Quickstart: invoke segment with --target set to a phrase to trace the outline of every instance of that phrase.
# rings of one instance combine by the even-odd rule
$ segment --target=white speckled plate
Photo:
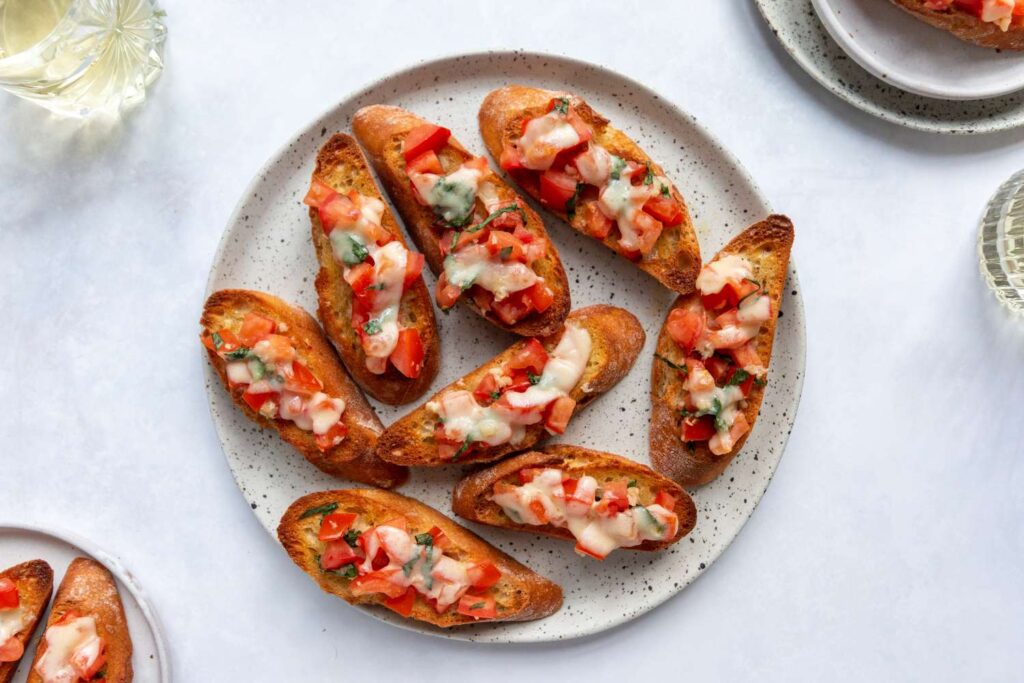
[[[885,120],[914,129],[949,134],[982,134],[1011,129],[1024,125],[1024,92],[981,100],[952,101],[935,99],[908,92],[878,79],[859,65],[833,40],[815,12],[811,0],[754,0],[764,18],[785,49],[805,71],[835,95],[862,110]],[[893,21],[901,24],[907,20],[917,24],[912,18],[898,16],[903,13],[886,0],[861,0],[879,5],[874,11],[891,10],[894,14]],[[944,38],[939,31],[923,24],[917,30],[926,29],[938,34],[937,39]]]
[[[300,202],[308,186],[316,151],[331,132],[349,129],[350,117],[359,107],[372,103],[398,104],[449,127],[469,149],[484,153],[476,121],[478,107],[487,91],[511,82],[574,90],[611,118],[662,163],[690,203],[703,250],[710,256],[736,232],[769,213],[769,205],[737,161],[689,116],[644,86],[600,67],[560,57],[518,53],[484,53],[429,62],[395,74],[348,97],[295,136],[258,174],[229,222],[212,268],[208,288],[242,287],[265,289],[315,311],[315,263],[306,211]],[[375,608],[366,611],[394,624],[452,638],[493,642],[549,641],[591,634],[636,618],[681,590],[711,564],[740,530],[763,494],[780,459],[796,414],[804,370],[804,318],[795,270],[790,272],[765,404],[751,438],[733,465],[718,481],[695,492],[700,518],[693,534],[662,554],[619,552],[603,563],[575,556],[570,544],[525,534],[472,527],[489,540],[565,588],[565,605],[556,615],[535,622],[471,626],[442,633]],[[613,451],[648,463],[649,377],[654,344],[662,320],[673,297],[656,282],[602,246],[545,213],[548,229],[565,262],[575,307],[607,302],[627,308],[639,317],[648,335],[647,347],[629,377],[573,420],[563,441]],[[260,522],[273,534],[285,506],[304,493],[347,485],[320,473],[272,434],[263,434],[235,408],[210,368],[205,375],[214,418],[231,470]],[[450,315],[438,315],[443,345],[441,368],[433,392],[506,348],[514,339],[458,306]],[[450,497],[457,469],[417,470],[402,491],[450,514]],[[385,425],[412,409],[375,405]],[[341,602],[325,596],[325,609],[342,609]]]
[[[46,530],[31,526],[0,523],[0,571],[9,567],[29,560],[42,559],[50,564],[54,572],[54,596],[70,562],[77,557],[89,557],[104,565],[115,577],[124,608],[133,646],[132,664],[136,680],[157,683],[170,683],[170,663],[159,622],[138,580],[126,569],[116,557],[83,539],[64,531]],[[27,679],[32,659],[45,627],[45,623],[39,627],[26,649],[26,654],[14,676],[13,683],[24,683]]]

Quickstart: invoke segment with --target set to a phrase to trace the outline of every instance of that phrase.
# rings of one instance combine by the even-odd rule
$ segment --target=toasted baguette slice
[[[207,350],[210,361],[235,403],[248,417],[262,427],[274,429],[314,465],[329,474],[387,488],[399,485],[407,479],[407,470],[380,461],[373,456],[374,447],[383,428],[376,414],[342,367],[318,324],[308,313],[269,294],[247,290],[220,290],[211,295],[205,305],[200,323],[205,335],[227,328],[238,331],[246,314],[250,311],[287,325],[286,335],[291,339],[300,357],[323,385],[326,394],[343,399],[346,405],[342,420],[349,432],[341,443],[325,451],[319,449],[312,433],[303,430],[290,421],[267,419],[248,406],[242,398],[243,388],[230,388],[226,374],[225,363],[215,351]]]
[[[421,277],[403,293],[399,308],[398,319],[400,327],[417,329],[424,349],[423,363],[419,377],[409,379],[389,363],[384,374],[376,374],[367,369],[365,353],[358,334],[351,324],[353,293],[351,286],[345,280],[343,266],[335,257],[329,237],[323,230],[317,208],[310,208],[309,213],[312,225],[312,240],[320,266],[315,283],[319,298],[318,314],[328,337],[333,343],[351,376],[369,395],[387,404],[400,405],[417,399],[428,389],[438,370],[440,358],[440,343],[430,294]],[[338,133],[332,136],[318,153],[313,176],[342,194],[353,189],[363,195],[383,200],[361,151],[352,136]],[[408,246],[390,210],[385,208],[380,224],[398,241]]]
[[[83,616],[95,616],[97,634],[106,640],[106,658],[104,683],[130,683],[133,679],[132,655],[133,647],[124,610],[115,580],[107,569],[93,559],[78,557],[71,562],[58,589],[47,623],[47,628],[57,622],[68,612],[73,610]],[[27,679],[28,683],[43,683],[43,679],[35,670],[47,647],[45,632],[37,648],[32,668]]]
[[[595,305],[574,311],[566,318],[566,324],[573,322],[589,331],[592,344],[591,357],[581,379],[568,395],[576,401],[575,411],[579,411],[622,379],[630,370],[645,342],[645,334],[638,320],[626,310],[608,305]],[[426,467],[493,461],[512,453],[530,448],[546,434],[543,423],[527,426],[524,440],[514,445],[510,443],[470,452],[454,461],[441,459],[434,436],[436,416],[425,404],[388,427],[379,440],[376,453],[381,459],[398,464]],[[455,389],[473,390],[490,369],[501,367],[527,345],[527,339],[516,343],[490,361],[436,393],[428,402],[437,400],[445,392]],[[561,338],[563,329],[539,340],[550,352]]]
[[[479,110],[479,124],[485,144],[493,157],[499,160],[506,142],[513,142],[521,138],[524,122],[546,113],[549,104],[554,97],[567,97],[579,116],[594,130],[594,141],[621,158],[641,164],[649,164],[654,175],[664,175],[664,171],[631,138],[609,124],[609,120],[594,110],[583,100],[571,94],[517,85],[509,85],[488,93]],[[699,245],[684,199],[676,187],[670,183],[669,193],[683,209],[684,216],[680,225],[664,228],[653,249],[635,264],[672,290],[685,295],[693,290],[701,262]],[[537,201],[541,200],[539,172],[510,172],[519,186]],[[548,208],[582,234],[588,234],[583,211],[577,211],[571,220],[562,207]],[[617,240],[612,234],[601,242],[615,251]]]
[[[498,617],[486,621],[524,621],[542,618],[556,612],[562,604],[562,590],[558,585],[541,576],[434,509],[414,499],[390,492],[365,489],[348,489],[309,494],[295,501],[284,514],[278,528],[278,538],[293,561],[316,581],[324,591],[334,594],[352,604],[378,605],[384,603],[384,596],[377,594],[354,596],[349,588],[350,580],[338,574],[321,570],[319,560],[324,544],[317,539],[322,517],[318,514],[307,514],[327,505],[336,504],[338,511],[358,514],[362,525],[371,526],[402,516],[407,520],[411,535],[427,533],[435,526],[442,530],[452,544],[444,553],[457,561],[490,561],[501,571],[501,578],[488,592],[496,598]],[[417,594],[410,618],[444,628],[477,622],[474,618],[461,614],[450,608],[441,614]]]
[[[751,430],[738,439],[730,452],[721,456],[711,453],[706,442],[694,444],[692,452],[681,438],[681,417],[666,398],[678,393],[675,388],[684,380],[679,373],[667,364],[656,359],[653,364],[651,389],[652,413],[650,432],[651,461],[654,468],[684,486],[696,486],[710,482],[723,472],[742,447],[752,430],[763,398],[764,387],[756,384],[751,389],[744,414]],[[736,254],[746,257],[752,265],[755,278],[762,284],[770,298],[775,317],[764,325],[756,340],[758,354],[767,367],[770,361],[780,303],[784,290],[790,253],[794,237],[793,224],[786,216],[773,215],[741,232],[715,256],[714,261],[726,254]],[[658,340],[655,354],[676,364],[685,362],[684,355],[663,325]],[[678,297],[671,309],[685,305],[694,297],[700,297],[698,292],[686,297]]]
[[[639,545],[622,549],[652,551],[661,550],[675,543],[688,534],[696,525],[696,507],[690,496],[675,483],[644,465],[620,456],[569,445],[552,445],[537,451],[527,452],[505,460],[495,465],[468,475],[457,482],[453,497],[453,513],[468,520],[493,526],[575,540],[569,529],[553,525],[533,525],[514,522],[491,498],[494,485],[500,481],[519,485],[517,473],[526,468],[556,468],[575,478],[588,475],[602,482],[625,479],[635,479],[641,491],[641,501],[648,505],[660,491],[667,493],[676,499],[675,511],[679,520],[678,532],[672,538],[660,541],[646,540]]]
[[[404,138],[410,130],[428,122],[410,112],[394,106],[374,105],[359,110],[353,118],[352,125],[355,136],[364,148],[411,235],[436,276],[444,270],[444,260],[439,243],[439,233],[434,230],[435,216],[430,208],[419,203],[405,170],[406,164],[402,151]],[[533,269],[545,282],[554,294],[554,302],[541,314],[533,312],[514,325],[507,325],[490,312],[482,311],[470,296],[460,296],[459,300],[498,327],[522,336],[544,336],[557,330],[571,308],[569,284],[557,250],[550,239],[540,216],[524,201],[519,200],[526,217],[525,228],[534,235],[547,241],[547,255],[533,263]],[[455,168],[473,157],[453,136],[437,154],[446,170]],[[492,171],[487,178],[495,186],[499,198],[507,202],[515,201],[519,195]]]
[[[1015,21],[1005,32],[997,23],[983,21],[978,17],[955,6],[944,10],[930,9],[926,0],[893,0],[894,3],[917,18],[935,27],[949,32],[961,40],[994,49],[1019,51],[1024,50],[1024,27]]]
[[[14,566],[0,572],[0,579],[8,579],[14,582],[17,587],[24,626],[13,637],[23,650],[28,647],[29,642],[41,621],[53,593],[53,571],[49,564],[42,560],[32,560]],[[10,683],[13,679],[20,661],[0,662],[0,683]]]

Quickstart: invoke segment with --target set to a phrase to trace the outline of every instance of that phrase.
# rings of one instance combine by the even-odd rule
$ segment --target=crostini
[[[493,526],[548,535],[576,541],[576,553],[602,560],[616,548],[650,551],[663,550],[688,534],[696,525],[696,508],[690,496],[678,485],[644,465],[616,455],[568,445],[555,445],[507,459],[491,467],[468,475],[456,484],[453,499],[453,513],[468,520]]]
[[[935,27],[949,32],[962,40],[985,47],[1003,50],[1024,50],[1024,0],[893,0],[893,2],[917,18]]]
[[[384,460],[398,464],[426,467],[491,461],[535,445],[546,433],[562,434],[573,414],[621,380],[629,372],[645,341],[645,333],[636,317],[622,309],[603,304],[572,311],[561,330],[546,337],[520,340],[498,356],[435,394],[427,403],[391,425],[378,440],[377,455]]]
[[[703,268],[697,280],[697,293],[676,299],[659,336],[652,370],[650,446],[653,467],[686,487],[706,484],[718,476],[738,453],[753,426],[762,401],[794,234],[792,222],[784,216],[773,215],[741,232]]]
[[[318,315],[349,373],[367,394],[385,403],[397,405],[418,399],[432,383],[439,367],[440,347],[433,307],[428,290],[421,277],[424,256],[409,249],[389,209],[383,201],[363,155],[353,137],[339,133],[332,136],[319,152],[306,200],[312,225],[312,240],[320,266],[315,282],[319,300]]]
[[[523,336],[548,335],[558,329],[571,307],[569,287],[562,263],[539,215],[491,170],[485,158],[472,156],[447,130],[398,107],[378,105],[358,110],[352,122],[354,134],[364,148],[417,245],[437,277],[436,303],[445,311],[460,300],[497,326]]]
[[[249,290],[223,290],[213,293],[206,302],[201,319],[201,339],[211,363],[236,404],[255,423],[274,430],[319,469],[329,474],[388,488],[401,484],[407,477],[407,470],[375,459],[372,452],[383,428],[372,408],[343,369],[316,321],[305,311],[268,294]]]
[[[42,560],[32,560],[12,567],[0,572],[0,683],[10,683],[24,654],[27,645],[39,624],[52,595],[53,585],[53,571],[49,564]]]
[[[114,578],[107,569],[94,560],[80,557],[72,561],[59,587],[28,678],[28,683],[77,683],[81,681],[102,681],[106,683],[129,683],[133,679],[132,656],[133,646],[120,596]]]
[[[386,491],[362,489],[330,491],[306,495],[294,502],[284,514],[278,528],[278,538],[294,562],[326,591],[354,604],[382,605],[405,617],[444,628],[483,621],[523,621],[543,618],[558,610],[562,603],[562,589],[518,562],[437,511],[413,499]]]
[[[684,198],[658,165],[637,144],[581,99],[571,94],[511,84],[487,95],[479,111],[479,124],[487,149],[522,189],[583,234],[591,236],[630,260],[670,289],[683,295],[692,292],[701,261],[699,246]]]

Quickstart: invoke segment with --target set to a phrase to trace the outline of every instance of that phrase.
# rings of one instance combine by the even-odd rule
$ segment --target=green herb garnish
[[[750,377],[750,373],[742,369],[737,369],[732,375],[725,386],[738,386],[742,384]]]
[[[626,167],[626,161],[620,157],[616,156],[612,156],[612,169],[610,173],[610,178],[613,180],[620,180],[622,170]]]
[[[490,398],[493,400],[497,400],[501,397],[501,392],[496,390],[497,391],[492,391],[490,394]]]
[[[452,462],[456,461],[456,460],[467,452],[471,444],[471,440],[468,436],[460,447],[453,455],[451,459]]]
[[[508,246],[502,248],[499,252],[499,259],[503,261],[508,259],[510,257],[512,250],[512,246]]]
[[[433,546],[433,536],[428,532],[424,532],[415,536],[415,541],[418,545],[427,546]]]
[[[577,182],[575,188],[573,195],[566,201],[565,207],[567,215],[570,219],[574,218],[576,211],[579,197],[586,184]]]
[[[646,171],[643,182],[643,185],[648,186],[653,184],[654,176],[649,162],[645,162]]]
[[[471,605],[470,604],[470,609],[473,610],[483,609],[486,603],[482,602],[478,602]]]
[[[752,296],[761,292],[764,286],[758,281],[751,278],[744,278],[744,281],[749,282],[756,285],[757,289],[754,290],[746,295],[737,303],[737,307],[741,304],[748,298]]]
[[[418,555],[402,565],[402,569],[403,573],[406,577],[410,576],[415,564],[419,559]]]
[[[660,194],[664,197],[670,197],[670,191],[667,185],[662,185],[661,188]]]
[[[561,115],[567,115],[569,108],[569,102],[568,98],[560,97],[555,102],[554,106],[554,110],[558,111]]]
[[[754,381],[755,385],[759,387],[762,387],[766,386],[767,382],[765,378],[757,377],[756,377]]]
[[[371,290],[382,291],[386,288],[386,284],[384,282],[380,282],[369,286],[365,289]]]
[[[355,565],[350,563],[346,565],[340,570],[336,572],[345,578],[352,579],[357,577],[358,571]]]
[[[343,262],[347,265],[355,265],[364,262],[368,256],[368,251],[364,245],[350,236],[346,238],[350,244],[350,248],[348,252],[343,252]]]
[[[527,370],[527,376],[528,380],[531,385],[537,385],[541,379],[541,375],[534,374],[531,370]]]
[[[688,366],[678,364],[659,354],[656,354],[656,358],[660,360],[670,367],[676,370],[685,374],[688,374]]]
[[[318,515],[326,515],[335,511],[339,507],[337,503],[329,503],[323,505],[310,508],[306,510],[300,515],[299,520]]]
[[[378,334],[382,332],[382,327],[381,323],[379,319],[374,318],[368,321],[363,327],[363,331],[368,335],[374,335]]]
[[[214,332],[211,336],[215,348],[219,350],[224,344],[224,340],[218,332]]]
[[[503,214],[511,212],[518,212],[525,223],[527,219],[527,216],[525,212],[520,206],[516,205],[512,206],[510,205],[499,209],[489,215],[482,221],[478,224],[466,230],[466,232],[472,233],[478,231],[488,224],[496,219]]]
[[[246,347],[242,346],[237,349],[226,354],[225,358],[228,360],[238,361],[239,360],[244,360],[248,355],[251,351]]]
[[[637,480],[633,479],[627,483],[627,488],[632,488],[637,487],[638,483]]]
[[[343,537],[346,542],[350,547],[355,548],[358,546],[358,538],[360,537],[360,533],[354,529],[351,529],[345,533]]]

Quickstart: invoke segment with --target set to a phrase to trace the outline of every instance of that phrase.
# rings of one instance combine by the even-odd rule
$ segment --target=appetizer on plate
[[[561,330],[546,337],[520,340],[498,356],[435,394],[427,403],[391,425],[378,440],[377,455],[383,460],[399,464],[428,467],[495,460],[515,451],[528,449],[548,433],[563,434],[573,414],[621,380],[633,365],[646,338],[638,320],[626,310],[599,304],[571,312]]]
[[[106,683],[128,683],[133,680],[132,657],[132,644],[123,607],[114,578],[107,569],[94,560],[79,557],[72,561],[60,585],[43,635],[36,652],[28,683],[77,683],[81,681],[102,681]]]
[[[384,491],[363,489],[330,491],[310,494],[295,501],[284,514],[278,529],[278,538],[294,562],[315,580],[322,589],[354,604],[382,605],[405,617],[446,628],[481,621],[522,621],[543,618],[558,610],[563,601],[560,587],[521,564],[439,512],[411,498]]]
[[[9,568],[0,573],[0,683],[10,683],[24,654],[26,646],[39,624],[52,595],[53,581],[53,572],[49,564],[41,560],[32,560]]]
[[[893,2],[924,22],[951,33],[962,40],[991,48],[1010,50],[1024,50],[1024,0],[893,0]]]
[[[430,296],[421,276],[424,256],[409,249],[391,213],[383,201],[361,151],[352,136],[335,133],[319,152],[306,200],[312,225],[312,239],[320,266],[315,285],[319,296],[319,317],[351,376],[368,394],[385,403],[396,405],[418,399],[427,389],[438,371],[440,352],[439,340]]]
[[[557,445],[509,458],[489,468],[467,475],[456,484],[453,500],[453,513],[468,520],[493,526],[548,535],[575,541],[575,552],[602,560],[616,548],[651,551],[667,548],[689,533],[696,524],[696,508],[690,496],[678,485],[644,465],[616,455],[568,445]]]
[[[740,233],[703,268],[697,280],[697,293],[676,299],[660,333],[651,377],[652,418],[650,436],[652,466],[684,486],[703,485],[718,476],[738,453],[754,425],[762,400],[794,233],[790,219],[775,214]]]
[[[316,321],[306,312],[266,293],[246,290],[223,290],[213,293],[206,302],[200,323],[203,329],[201,338],[212,364],[236,404],[252,420],[264,428],[272,428],[316,466],[326,473],[387,488],[401,484],[407,477],[406,469],[376,460],[372,452],[383,428],[372,408],[343,369]]]
[[[523,336],[546,335],[556,331],[571,308],[569,286],[557,251],[549,238],[540,217],[490,168],[485,158],[473,156],[452,136],[450,130],[428,122],[398,107],[375,105],[357,111],[352,124],[355,136],[363,145],[417,245],[438,278],[436,298],[441,310],[449,310],[459,299],[499,327]]]
[[[684,199],[660,167],[639,146],[581,99],[570,94],[510,84],[487,95],[479,111],[480,128],[487,148],[520,187],[583,234],[591,236],[632,261],[670,289],[685,294],[692,292],[701,261],[698,243]]]

